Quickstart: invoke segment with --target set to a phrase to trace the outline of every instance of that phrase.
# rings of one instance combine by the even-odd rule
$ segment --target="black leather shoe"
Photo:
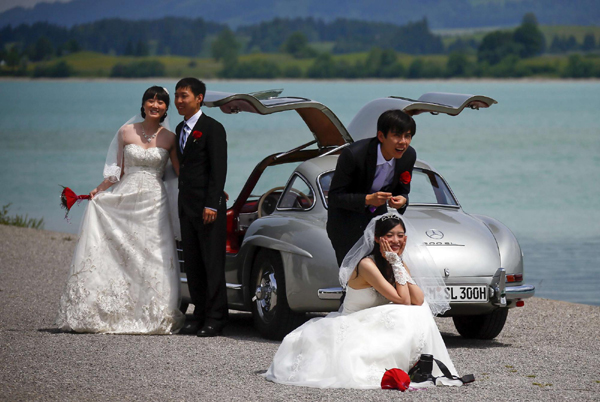
[[[184,335],[190,335],[197,334],[199,330],[199,329],[203,327],[196,321],[192,321],[190,322],[186,322],[183,327],[182,327],[178,333]]]
[[[221,334],[222,330],[218,329],[215,328],[209,325],[203,327],[198,331],[197,336],[200,337],[214,337]]]

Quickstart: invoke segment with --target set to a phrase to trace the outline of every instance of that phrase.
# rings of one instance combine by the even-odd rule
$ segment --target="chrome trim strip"
[[[188,282],[186,277],[180,277],[180,282],[182,283],[186,283],[187,285],[187,281]]]
[[[240,284],[226,283],[226,287],[227,289],[236,290],[242,290],[242,284]]]
[[[329,155],[338,151],[352,144],[350,143],[346,143],[322,154],[317,157],[320,158]]]
[[[532,297],[535,293],[535,288],[533,285],[529,285],[525,284],[526,285],[508,286],[505,289],[506,298],[510,300],[523,299]]]
[[[535,287],[532,285],[518,285],[516,286],[507,286],[505,289],[506,298],[510,300],[523,299],[533,297],[535,292]],[[318,289],[318,295],[319,299],[324,300],[339,300],[345,291],[340,287],[335,287],[331,288]]]
[[[279,154],[275,156],[275,160],[279,159],[284,156],[288,155],[306,148],[318,142],[317,141],[316,139],[305,144],[299,146],[290,150]]]
[[[438,204],[415,203],[414,203],[410,203],[408,207],[412,207],[410,206],[417,207],[433,207],[446,208],[457,209],[461,209],[460,206],[456,205]]]
[[[342,288],[340,287],[332,287],[334,288],[329,288],[319,289],[318,291],[318,295],[319,299],[324,300],[339,300],[342,296],[344,292]]]

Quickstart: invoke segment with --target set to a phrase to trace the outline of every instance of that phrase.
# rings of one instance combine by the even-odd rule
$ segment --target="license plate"
[[[447,286],[446,291],[449,297],[451,302],[488,302],[488,287],[485,285],[463,285],[461,286]]]

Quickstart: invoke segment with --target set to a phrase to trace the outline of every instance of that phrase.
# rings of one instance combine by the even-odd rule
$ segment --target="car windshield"
[[[419,168],[414,168],[411,184],[410,199],[410,205],[431,205],[458,206],[457,202],[453,196],[450,190],[440,176],[431,171]],[[321,175],[318,180],[320,188],[325,200],[325,205],[328,205],[328,194],[334,171],[330,171]]]

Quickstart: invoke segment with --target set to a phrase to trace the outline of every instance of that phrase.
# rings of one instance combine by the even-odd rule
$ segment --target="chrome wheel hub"
[[[255,295],[253,298],[257,306],[258,313],[264,322],[270,321],[275,312],[275,310],[277,303],[277,283],[275,277],[274,272],[270,270],[264,270],[260,278],[260,281],[255,291]]]

